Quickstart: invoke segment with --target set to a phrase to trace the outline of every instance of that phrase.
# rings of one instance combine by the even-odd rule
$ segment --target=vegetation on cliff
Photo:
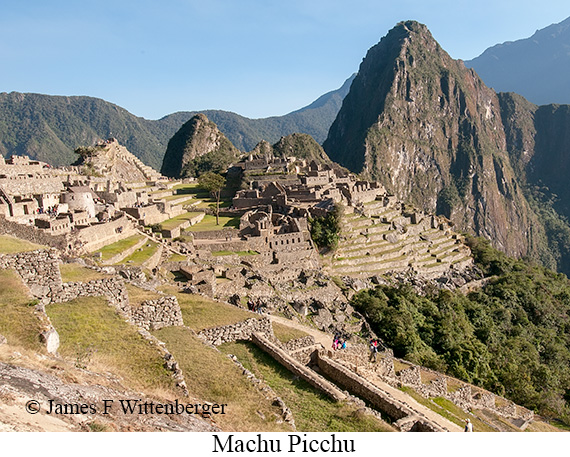
[[[549,417],[557,417],[570,424],[570,282],[566,276],[525,261],[513,259],[492,248],[487,240],[470,237],[469,242],[477,263],[492,280],[478,291],[465,295],[459,292],[440,291],[420,297],[407,284],[398,288],[384,286],[360,292],[351,300],[356,309],[362,312],[387,345],[393,348],[396,356],[436,369],[486,388]]]

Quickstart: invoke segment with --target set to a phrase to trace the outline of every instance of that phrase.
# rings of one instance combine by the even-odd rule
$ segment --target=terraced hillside
[[[437,276],[449,270],[460,270],[472,264],[469,248],[465,245],[462,237],[452,231],[449,224],[445,219],[408,209],[399,202],[393,202],[388,198],[364,204],[343,216],[343,229],[338,248],[334,254],[324,259],[324,263],[331,274],[339,276],[368,276],[411,269],[427,277]]]

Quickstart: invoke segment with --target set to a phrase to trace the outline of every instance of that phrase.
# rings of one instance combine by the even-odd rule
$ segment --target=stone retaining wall
[[[315,345],[315,339],[311,334],[306,336],[295,339],[290,340],[285,343],[284,342],[284,346],[287,351],[292,352],[303,349],[307,347]]]
[[[365,345],[355,345],[344,351],[336,351],[333,355],[336,363],[345,367],[359,368],[364,367],[366,371],[370,371],[376,374],[385,382],[396,387],[404,385],[412,388],[425,398],[443,397],[465,410],[486,408],[503,417],[528,420],[533,418],[533,412],[510,401],[492,393],[458,380],[454,380],[461,385],[456,391],[448,391],[448,379],[454,379],[435,371],[403,361],[408,367],[395,373],[393,353],[389,350],[382,354],[378,354],[376,363],[370,363],[368,358],[369,353]],[[432,378],[431,382],[422,382],[422,372]]]
[[[134,324],[147,330],[152,329],[157,329],[168,326],[178,326],[183,325],[182,314],[176,296],[164,296],[158,299],[144,301],[138,306],[131,306],[126,288],[123,280],[119,278],[106,278],[85,282],[74,282],[64,283],[59,291],[51,295],[50,299],[52,303],[62,303],[81,297],[87,297],[102,296],[124,316]]]
[[[66,251],[68,247],[69,241],[67,235],[52,235],[46,231],[40,230],[34,227],[17,223],[12,221],[8,221],[4,216],[0,215],[0,234],[13,236],[17,238],[26,240],[37,244],[49,246],[58,249],[62,251]]]
[[[229,241],[233,238],[239,238],[239,230],[235,228],[225,228],[227,229],[208,231],[199,231],[193,232],[190,230],[194,239],[197,240],[216,240],[225,239]]]
[[[13,254],[8,254],[0,255],[0,269],[14,269],[26,285],[32,294],[37,298],[41,298],[53,294],[61,289],[62,282],[59,267],[59,255],[57,250],[52,248],[47,250],[38,250]]]
[[[422,431],[447,431],[431,421],[420,413],[411,409],[408,405],[393,397],[388,393],[382,391],[362,377],[357,374],[352,372],[342,365],[319,353],[317,359],[319,368],[326,376],[356,395],[368,401],[395,422],[405,418],[418,416],[418,419],[413,421],[414,423],[409,425],[409,430],[415,427],[415,422],[420,422]]]
[[[203,330],[197,335],[207,343],[216,346],[220,345],[227,342],[231,342],[239,340],[250,340],[253,333],[257,332],[272,337],[273,333],[271,322],[266,316],[260,319],[252,318],[229,325],[216,327]]]
[[[330,382],[312,370],[296,360],[285,351],[270,341],[260,333],[253,333],[251,338],[252,342],[265,352],[272,356],[278,362],[290,371],[303,379],[316,388],[336,401],[341,401],[347,399],[347,395]]]
[[[178,302],[176,296],[165,296],[158,299],[145,301],[138,307],[131,308],[130,317],[137,325],[147,330],[154,330],[170,326],[180,326],[184,325],[181,310]]]

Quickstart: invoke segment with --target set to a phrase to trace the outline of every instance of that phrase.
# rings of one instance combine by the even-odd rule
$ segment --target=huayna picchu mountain
[[[219,129],[215,123],[210,121],[203,113],[194,116],[179,129],[169,142],[162,164],[161,173],[166,176],[175,178],[196,177],[206,171],[225,172],[229,165],[238,157],[240,153]]]
[[[550,266],[560,260],[560,253],[546,255],[548,232],[527,197],[531,173],[526,172],[542,162],[537,150],[522,150],[514,145],[523,138],[534,147],[536,139],[544,138],[537,130],[546,128],[552,131],[557,127],[536,124],[533,112],[538,108],[520,97],[519,111],[506,128],[504,119],[507,94],[498,95],[484,84],[474,71],[465,67],[462,61],[454,60],[442,49],[425,26],[413,21],[398,23],[377,45],[369,50],[324,144],[324,148],[331,159],[368,178],[380,181],[388,191],[426,210],[447,216],[458,228],[490,239],[498,248],[511,255],[549,259]],[[539,182],[535,172],[532,180]],[[515,161],[516,154],[524,158]],[[557,158],[563,160],[564,153]]]

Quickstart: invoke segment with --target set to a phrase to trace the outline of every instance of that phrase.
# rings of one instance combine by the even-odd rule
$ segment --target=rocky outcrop
[[[82,370],[80,375],[82,383],[75,382],[71,383],[57,377],[42,370],[20,367],[0,362],[0,395],[3,400],[4,411],[0,411],[0,431],[89,431],[93,423],[106,430],[125,431],[199,431],[216,432],[220,429],[204,419],[198,414],[126,414],[121,410],[120,402],[127,400],[143,402],[157,402],[156,397],[149,397],[140,392],[128,391],[120,387],[110,387],[104,384],[115,385],[112,378]],[[50,401],[53,409],[57,405],[75,406],[85,404],[88,414],[46,414],[50,409]],[[35,405],[38,409],[38,414],[33,415],[28,412]],[[5,410],[11,406],[12,412],[9,417]],[[112,407],[105,410],[105,402]],[[32,398],[36,403],[29,407]]]
[[[163,161],[161,171],[165,176],[178,178],[196,175],[197,169],[208,160],[197,161],[202,157],[207,156],[215,160],[215,171],[224,171],[231,162],[235,159],[239,152],[224,135],[213,122],[209,121],[205,114],[197,114],[184,124],[176,134],[170,139]]]
[[[424,25],[411,21],[399,24],[368,52],[324,144],[325,151],[335,161],[380,182],[402,200],[409,201],[424,210],[445,215],[461,230],[470,231],[493,240],[495,245],[511,255],[519,256],[527,254],[531,243],[529,229],[534,220],[510,162],[497,94],[486,86],[477,75],[460,61],[453,60],[438,44]]]

